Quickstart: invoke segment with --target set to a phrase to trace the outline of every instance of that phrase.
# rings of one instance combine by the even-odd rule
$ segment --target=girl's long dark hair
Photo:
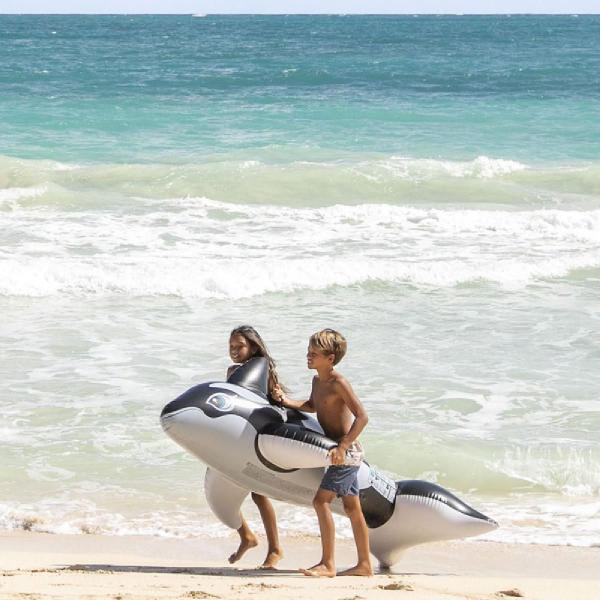
[[[283,392],[288,393],[287,389],[279,380],[276,368],[276,363],[271,356],[265,343],[259,334],[252,326],[246,325],[242,325],[233,329],[230,334],[230,338],[236,335],[244,337],[250,344],[252,351],[252,357],[259,356],[267,359],[269,368],[269,393],[273,396],[273,390],[279,386]]]

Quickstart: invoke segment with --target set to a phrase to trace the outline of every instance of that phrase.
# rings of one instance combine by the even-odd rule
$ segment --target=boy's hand
[[[329,455],[332,465],[342,465],[345,460],[345,451],[341,446],[336,446],[330,450]]]
[[[274,386],[273,392],[272,390],[271,396],[275,401],[282,405],[283,405],[285,399],[285,395],[283,391],[279,385],[275,387]]]

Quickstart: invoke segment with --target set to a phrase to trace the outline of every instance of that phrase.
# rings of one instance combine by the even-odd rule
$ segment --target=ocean
[[[203,466],[165,436],[158,421],[162,406],[196,383],[225,376],[229,330],[242,323],[253,324],[267,341],[293,398],[307,397],[312,374],[304,367],[308,336],[324,326],[341,330],[350,348],[340,367],[365,405],[371,420],[362,438],[369,460],[395,479],[427,479],[446,487],[502,525],[485,540],[594,546],[600,542],[600,16],[0,16],[0,364],[2,420],[0,424],[0,528],[75,533],[227,536],[230,532],[211,515],[203,494]],[[290,535],[319,532],[313,510],[276,504],[281,530]],[[243,508],[251,524],[260,529],[258,513],[250,501]],[[351,536],[347,521],[339,518],[338,534]]]

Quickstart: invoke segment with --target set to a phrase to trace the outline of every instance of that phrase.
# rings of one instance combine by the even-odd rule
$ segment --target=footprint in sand
[[[384,585],[379,585],[378,588],[384,590],[395,590],[410,591],[414,591],[414,589],[411,585],[398,582],[395,582]]]

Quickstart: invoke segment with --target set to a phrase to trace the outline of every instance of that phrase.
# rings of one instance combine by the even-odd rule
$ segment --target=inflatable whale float
[[[328,452],[337,444],[325,436],[318,422],[312,415],[270,404],[267,399],[268,369],[265,358],[254,358],[237,369],[226,382],[207,382],[193,387],[165,406],[161,414],[161,423],[164,430],[174,441],[206,464],[205,491],[208,503],[217,518],[230,528],[237,529],[241,526],[240,506],[251,491],[285,502],[310,506],[328,463]],[[496,529],[499,525],[438,485],[420,480],[394,481],[363,460],[359,468],[360,503],[368,526],[371,551],[383,568],[390,568],[406,548],[422,543],[479,535]],[[334,511],[343,514],[342,502],[336,499],[331,506]]]

